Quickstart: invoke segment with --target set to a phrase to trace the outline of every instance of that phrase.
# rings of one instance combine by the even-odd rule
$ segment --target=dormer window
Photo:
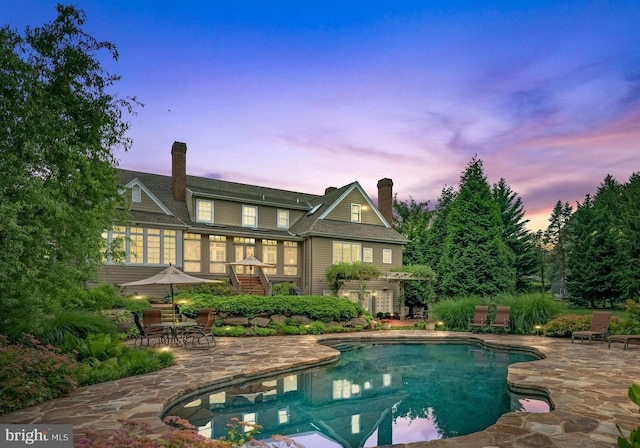
[[[197,222],[200,222],[212,224],[214,223],[214,205],[213,201],[209,200],[201,199],[196,199],[196,209],[195,213]]]
[[[278,210],[277,215],[277,227],[281,229],[288,229],[289,227],[289,211],[287,210]]]
[[[242,226],[245,227],[258,228],[258,210],[256,206],[242,205]]]
[[[358,223],[362,222],[361,221],[361,205],[359,204],[351,204],[351,222]]]
[[[132,198],[132,202],[135,203],[140,203],[141,201],[141,190],[140,186],[134,186],[131,188]]]

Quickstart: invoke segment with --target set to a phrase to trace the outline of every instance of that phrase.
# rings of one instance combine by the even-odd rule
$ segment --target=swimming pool
[[[341,357],[336,363],[303,371],[276,376],[226,388],[201,391],[166,409],[164,415],[176,415],[187,419],[198,428],[201,434],[214,438],[226,435],[226,424],[234,417],[263,425],[260,436],[266,438],[273,434],[288,435],[308,448],[319,447],[370,447],[395,443],[406,443],[459,436],[488,428],[505,412],[523,410],[542,412],[550,410],[544,400],[517,396],[509,392],[506,382],[507,366],[516,362],[537,360],[532,354],[492,350],[473,344],[459,344],[335,343],[335,347],[341,350]]]

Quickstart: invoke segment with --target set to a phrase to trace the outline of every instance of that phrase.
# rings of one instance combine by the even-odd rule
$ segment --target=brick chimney
[[[379,180],[377,184],[378,190],[378,209],[389,224],[392,225],[393,190],[392,192],[393,182],[390,178],[384,178]]]
[[[172,146],[171,152],[172,158],[172,190],[174,199],[179,200],[186,200],[186,154],[187,148],[185,143],[175,141]]]

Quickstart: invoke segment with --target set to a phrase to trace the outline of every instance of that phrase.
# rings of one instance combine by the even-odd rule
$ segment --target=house
[[[332,263],[360,261],[375,264],[383,273],[401,268],[403,245],[408,241],[391,227],[393,182],[389,178],[378,181],[378,209],[357,181],[339,188],[328,187],[322,196],[186,175],[186,143],[174,142],[171,150],[172,168],[171,176],[125,170],[119,170],[124,193],[129,195],[131,221],[128,226],[118,225],[103,234],[109,244],[120,240],[126,255],[124,261],[107,259],[100,271],[100,282],[121,284],[151,276],[171,264],[194,276],[213,279],[229,279],[237,291],[268,295],[273,284],[281,282],[294,283],[303,294],[322,295],[331,294],[324,272]],[[371,312],[397,312],[399,288],[398,283],[380,279],[368,281],[363,305]],[[274,267],[260,269],[246,266],[231,266],[227,263],[246,259],[250,255]],[[357,285],[353,282],[345,285],[342,295],[357,301]],[[166,292],[164,288],[152,286],[135,292],[147,295],[163,296]]]

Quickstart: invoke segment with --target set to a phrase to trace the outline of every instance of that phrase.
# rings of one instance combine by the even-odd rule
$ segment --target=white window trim
[[[142,190],[139,185],[136,185],[131,188],[132,196],[132,202],[135,203],[139,203],[141,202]]]
[[[373,263],[373,248],[369,247],[363,247],[362,250],[362,261],[366,263]],[[368,251],[369,252],[371,256],[370,260],[367,260],[365,255]]]
[[[362,208],[361,204],[355,203],[351,203],[350,214],[350,221],[354,223],[361,223],[362,219]],[[357,207],[357,213],[358,219],[356,220],[353,219],[354,213],[354,207]]]
[[[256,206],[244,205],[242,207],[242,227],[255,228],[259,227],[258,226],[258,207]],[[255,210],[255,223],[253,224],[248,224],[245,220],[246,215],[245,214],[245,210],[248,210],[246,209],[251,209]]]
[[[214,222],[215,216],[214,201],[205,199],[196,199],[196,207],[195,214],[196,222],[200,222],[213,224]],[[205,220],[199,219],[199,215],[200,205],[202,203],[207,203],[211,204],[211,219],[209,220]]]
[[[392,264],[393,262],[393,251],[390,249],[383,249],[383,253],[382,262],[385,264]],[[388,262],[387,259],[387,253],[388,255]]]
[[[287,229],[290,227],[289,220],[290,219],[289,210],[279,209],[278,208],[276,217],[277,221],[277,227],[283,229]],[[286,214],[286,223],[283,225],[280,224],[280,215],[281,213]]]

